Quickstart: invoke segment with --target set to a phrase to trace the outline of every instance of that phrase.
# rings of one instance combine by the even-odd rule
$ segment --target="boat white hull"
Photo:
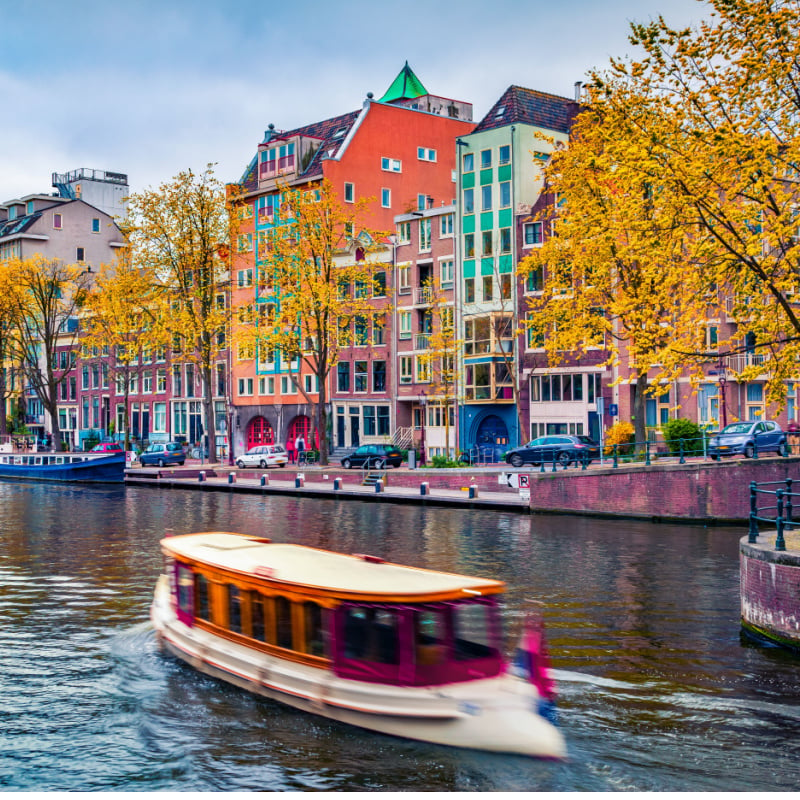
[[[510,675],[433,687],[406,687],[364,682],[338,678],[329,670],[315,668],[278,658],[186,625],[178,620],[171,606],[167,579],[163,575],[158,584],[151,612],[152,621],[166,650],[202,672],[263,696],[314,714],[378,732],[451,746],[558,759],[567,756],[562,732],[536,712],[538,696],[532,684]]]

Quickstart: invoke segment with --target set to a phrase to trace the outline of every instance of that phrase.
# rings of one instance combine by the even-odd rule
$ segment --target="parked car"
[[[505,456],[505,461],[515,467],[520,467],[524,464],[528,463],[539,466],[542,462],[551,463],[555,460],[560,466],[568,466],[571,462],[582,463],[584,458],[589,463],[600,456],[600,446],[586,435],[550,435],[537,438],[518,448],[508,451]]]
[[[159,443],[152,443],[139,455],[139,460],[142,466],[151,465],[156,465],[162,467],[171,464],[183,465],[186,457],[183,449],[183,445],[179,442],[163,442]]]
[[[119,453],[123,452],[123,447],[117,442],[106,442],[95,445],[91,450],[91,452],[115,453]]]
[[[402,455],[400,450],[392,445],[371,444],[360,446],[351,454],[342,458],[341,463],[345,469],[367,466],[381,469],[385,466],[400,467],[402,463]]]
[[[240,468],[248,466],[257,466],[263,468],[271,466],[285,467],[288,461],[288,454],[284,447],[280,445],[259,445],[250,448],[247,452],[239,456],[236,460],[236,465]]]
[[[774,452],[782,456],[787,454],[787,442],[786,435],[775,421],[744,421],[729,424],[709,440],[708,453],[713,460],[717,460],[722,456],[741,454],[748,458],[752,458],[757,452]]]

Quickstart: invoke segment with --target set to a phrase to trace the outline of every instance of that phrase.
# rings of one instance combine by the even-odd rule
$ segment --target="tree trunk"
[[[214,410],[212,376],[211,366],[207,364],[203,364],[201,368],[202,373],[203,393],[203,402],[205,423],[204,438],[208,443],[208,462],[215,463],[217,459],[216,452],[216,424]],[[229,448],[232,448],[232,431],[229,431]],[[201,441],[201,448],[205,447],[205,441]]]
[[[647,435],[646,428],[646,392],[648,385],[648,377],[646,372],[638,375],[634,389],[633,419],[634,427],[635,452],[637,455],[644,452]]]
[[[0,403],[3,403],[0,407],[0,435],[4,435],[8,433],[7,427],[6,406],[6,387],[6,373],[1,364],[0,365]]]
[[[328,465],[329,453],[328,449],[327,426],[327,401],[324,381],[320,379],[317,407],[317,414],[319,435],[320,447],[320,464],[324,466]]]

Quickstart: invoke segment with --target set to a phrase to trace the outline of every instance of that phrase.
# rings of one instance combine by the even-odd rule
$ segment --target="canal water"
[[[381,504],[124,487],[86,488],[0,482],[0,790],[190,790],[609,791],[800,790],[800,659],[780,650],[753,645],[739,635],[737,542],[744,530],[666,525]],[[406,564],[501,578],[510,586],[506,615],[513,624],[531,599],[543,602],[570,760],[560,764],[449,748],[377,735],[297,712],[203,676],[160,652],[148,620],[148,607],[161,563],[158,541],[168,531],[175,534],[200,530],[231,530],[346,552],[365,552]]]

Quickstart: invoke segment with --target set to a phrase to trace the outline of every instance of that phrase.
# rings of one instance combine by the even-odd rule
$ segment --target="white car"
[[[257,466],[263,468],[274,466],[285,467],[288,462],[288,456],[286,451],[282,445],[259,445],[251,448],[244,454],[236,458],[236,464],[239,468],[243,468],[247,466]]]

